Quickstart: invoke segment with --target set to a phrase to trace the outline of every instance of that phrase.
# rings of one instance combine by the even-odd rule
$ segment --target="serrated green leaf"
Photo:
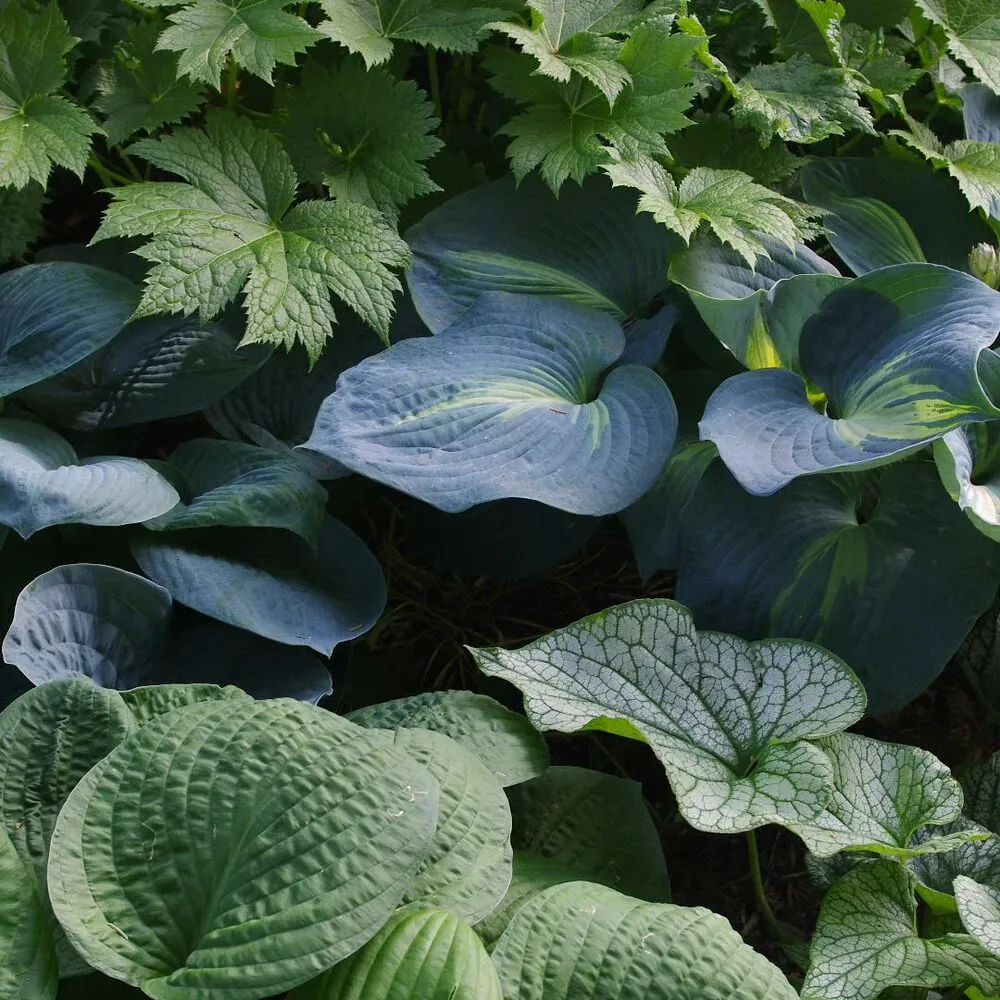
[[[408,265],[410,258],[406,245],[377,212],[364,206],[311,200],[292,207],[298,181],[288,156],[275,137],[240,118],[219,111],[209,116],[206,131],[184,128],[161,140],[141,140],[133,150],[159,168],[182,176],[190,183],[144,182],[117,189],[94,241],[121,236],[153,237],[137,253],[153,262],[136,316],[198,310],[203,319],[211,319],[243,291],[248,326],[242,343],[304,344],[313,360],[319,355],[336,319],[329,297],[334,293],[386,337],[393,308],[393,295],[401,285],[390,269]]]
[[[570,732],[596,728],[648,741],[665,768],[684,817],[696,828],[714,832],[747,830],[769,823],[789,824],[819,815],[833,789],[833,768],[826,754],[807,740],[838,732],[862,716],[865,701],[862,687],[846,665],[818,646],[786,640],[769,640],[753,644],[723,633],[696,633],[689,610],[670,600],[637,600],[584,619],[512,652],[498,648],[470,650],[484,673],[505,678],[523,691],[528,716],[539,728]]]
[[[129,22],[126,29],[126,37],[116,48],[113,57],[102,62],[98,70],[97,85],[100,94],[95,103],[105,117],[104,126],[109,144],[118,145],[138,132],[151,132],[163,125],[178,122],[193,112],[204,98],[204,88],[200,83],[180,78],[177,54],[156,47],[159,26],[154,21]]]
[[[511,711],[492,698],[467,691],[437,691],[382,703],[354,711],[346,716],[349,720],[367,728],[398,729],[429,729],[446,735],[477,757],[504,786],[515,785],[540,775],[548,766],[549,756],[544,740],[524,716]]]
[[[974,984],[990,997],[1000,991],[1000,962],[968,934],[950,934],[934,939],[921,939],[915,931],[917,910],[914,894],[915,880],[905,868],[893,860],[878,860],[854,868],[833,885],[824,900],[810,950],[810,966],[801,992],[802,1000],[873,1000],[884,990],[897,985],[936,988]]]
[[[883,742],[852,734],[841,734],[822,743],[832,762],[835,776],[834,792],[820,815],[805,824],[788,824],[805,842],[810,851],[821,856],[829,856],[843,850],[869,851],[904,858],[920,854],[947,851],[971,839],[968,831],[959,831],[944,837],[926,836],[918,843],[913,842],[914,834],[923,827],[944,825],[957,818],[962,808],[963,798],[961,788],[951,776],[948,768],[930,753],[914,747]]]
[[[921,77],[924,71],[910,66],[906,59],[907,42],[895,36],[886,36],[884,32],[869,31],[857,25],[849,24],[844,26],[841,39],[841,53],[843,65],[863,77],[866,85],[862,89],[866,95],[898,112],[905,113],[904,95]]]
[[[1000,15],[993,0],[916,0],[917,5],[926,16],[945,30],[950,51],[958,59],[970,67],[980,81],[990,87],[994,93],[1000,94]]]
[[[54,909],[70,939],[93,966],[162,1000],[207,997],[261,997],[284,992],[353,953],[376,933],[392,913],[429,846],[437,813],[437,786],[431,775],[384,739],[311,706],[287,700],[199,702],[146,723],[77,785],[60,813],[53,836],[47,880]]]
[[[765,146],[777,136],[785,140],[800,143],[815,143],[829,137],[857,129],[874,134],[872,115],[859,103],[857,83],[845,70],[823,66],[804,56],[798,56],[785,62],[757,65],[737,83],[733,116],[735,120],[754,129]]]
[[[242,690],[232,685],[223,687],[207,683],[180,683],[176,684],[157,684],[132,688],[121,693],[121,697],[137,722],[141,725],[177,709],[193,704],[216,701],[245,701],[251,697]]]
[[[24,188],[33,181],[45,187],[53,165],[63,166],[82,177],[91,145],[91,136],[101,130],[85,110],[57,93],[64,83],[67,75],[65,56],[76,44],[57,5],[49,4],[32,13],[14,1],[0,9],[0,187]]]
[[[44,228],[42,210],[45,200],[44,189],[38,184],[31,184],[22,189],[0,187],[0,216],[3,220],[3,225],[0,229],[0,262],[19,260],[41,235]]]
[[[752,267],[757,259],[768,254],[767,236],[791,250],[814,231],[809,222],[810,210],[796,202],[756,183],[747,174],[733,170],[720,170],[702,167],[694,168],[678,186],[665,168],[648,156],[641,156],[631,162],[620,160],[602,167],[616,186],[628,186],[640,191],[639,210],[649,212],[659,221],[678,234],[688,243],[704,222],[722,243],[732,246]]]
[[[785,58],[803,54],[826,65],[836,61],[839,54],[841,23],[845,13],[844,7],[835,0],[754,0],[764,12],[768,22],[778,32],[778,51]]]
[[[438,124],[427,96],[412,81],[398,81],[380,69],[365,69],[360,59],[351,58],[332,69],[310,59],[303,69],[301,86],[279,90],[278,101],[282,119],[280,131],[304,179],[326,185],[332,198],[372,206],[394,219],[402,206],[417,196],[441,190],[429,177],[424,163],[444,146],[432,133]]]

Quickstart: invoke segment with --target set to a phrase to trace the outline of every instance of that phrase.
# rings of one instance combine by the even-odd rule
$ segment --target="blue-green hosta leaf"
[[[692,997],[727,997],[733,1000],[794,1000],[796,994],[779,969],[743,942],[725,919],[702,908],[642,902],[605,887],[583,881],[554,887],[531,899],[515,916],[492,952],[506,999],[513,1000],[616,1000],[631,996],[652,1000],[687,1000]]]
[[[1000,887],[982,884],[964,875],[958,875],[954,881],[954,889],[959,912],[964,928],[990,952],[995,955],[1000,955]]]
[[[845,850],[868,851],[905,858],[922,854],[948,851],[972,839],[969,830],[960,830],[945,836],[928,836],[915,843],[914,835],[924,827],[939,827],[958,818],[964,800],[960,785],[952,778],[947,767],[929,752],[910,746],[887,743],[852,734],[842,734],[822,742],[834,765],[835,783],[832,796],[819,816],[803,824],[790,824],[812,853],[825,857]]]
[[[0,993],[9,1000],[55,1000],[58,983],[57,965],[51,935],[50,919],[45,913],[35,872],[21,860],[5,830],[0,829],[0,880],[5,888],[0,908]]]
[[[926,16],[944,29],[952,55],[972,69],[979,81],[987,85],[995,93],[1000,94],[1000,15],[991,0],[916,0],[917,5]]]
[[[618,324],[606,315],[569,302],[496,292],[483,295],[456,323],[434,337],[407,340],[345,372],[319,412],[311,438],[301,447],[339,461],[349,468],[415,496],[445,511],[457,512],[486,501],[510,497],[536,500],[572,513],[597,515],[616,512],[637,499],[653,482],[670,454],[676,429],[676,413],[670,393],[659,376],[646,367],[631,365],[614,368],[599,382],[625,349],[625,338]]]
[[[378,704],[349,713],[345,718],[366,728],[397,729],[429,729],[446,735],[477,757],[504,786],[516,785],[542,774],[548,766],[549,756],[544,740],[523,715],[513,712],[491,698],[471,692],[455,690],[430,692]]]
[[[251,535],[243,529],[202,529],[176,533],[135,532],[131,540],[132,554],[145,574],[166,588],[176,601],[220,621],[291,646],[307,646],[329,657],[337,643],[363,635],[381,615],[386,599],[385,582],[377,562],[362,541],[341,523],[327,517],[321,528],[317,554],[282,530],[254,529]]]
[[[806,201],[824,209],[823,226],[828,230],[830,243],[847,266],[857,275],[885,266],[926,260],[958,269],[966,268],[969,252],[977,243],[993,239],[990,230],[977,215],[971,213],[956,183],[945,174],[934,172],[929,166],[890,158],[827,158],[806,164],[800,176]],[[928,212],[927,205],[935,205],[935,212]]]
[[[500,291],[561,297],[606,312],[621,320],[649,302],[666,284],[666,263],[680,243],[676,237],[644,215],[636,216],[634,199],[628,192],[613,189],[605,179],[596,177],[566,188],[557,199],[538,178],[528,178],[518,186],[511,177],[462,193],[430,213],[405,234],[414,256],[414,266],[406,277],[421,319],[436,333],[455,322],[484,291]],[[606,266],[608,259],[617,262],[613,269]]]
[[[393,294],[401,287],[391,268],[407,266],[411,257],[405,244],[380,213],[363,205],[310,200],[293,206],[298,180],[287,153],[273,134],[225,111],[209,114],[205,130],[186,127],[158,140],[142,139],[130,149],[156,167],[183,178],[188,183],[161,181],[137,183],[117,188],[94,242],[116,237],[150,237],[137,253],[152,263],[136,316],[198,311],[203,321],[212,319],[242,293],[248,323],[242,344],[263,343],[288,347],[302,341],[313,360],[318,357],[336,319],[330,297],[335,294],[386,338],[393,309]]]
[[[917,911],[914,876],[894,860],[879,860],[858,866],[837,881],[825,896],[810,951],[810,965],[801,993],[803,1000],[873,1000],[884,990],[894,986],[937,988],[974,984],[990,997],[1000,990],[1000,962],[968,934],[949,934],[933,939],[921,939],[915,930]]]
[[[289,1000],[415,1000],[503,1000],[495,968],[478,936],[465,922],[446,910],[408,907],[397,912],[374,938],[356,953],[323,975],[295,991]]]
[[[471,650],[483,672],[509,680],[523,691],[528,718],[541,729],[575,732],[586,729],[603,729],[647,741],[664,766],[685,819],[698,829],[720,833],[747,830],[766,824],[804,822],[819,814],[833,790],[833,768],[827,755],[807,740],[837,733],[862,717],[865,702],[862,686],[848,668],[832,654],[810,644],[778,639],[752,644],[724,633],[696,633],[690,611],[669,600],[637,600],[593,615],[512,652],[501,648]]]
[[[59,811],[73,789],[84,775],[136,729],[136,722],[119,694],[99,688],[87,679],[51,681],[24,694],[0,715],[0,760],[4,761],[0,777],[0,827],[9,835],[21,860],[32,868],[48,910],[45,880],[51,839]],[[87,969],[56,924],[52,934],[62,976],[79,974]]]
[[[1000,561],[991,542],[976,531],[944,492],[932,463],[914,460],[865,474],[827,476],[798,480],[770,498],[751,497],[718,465],[708,470],[685,511],[682,527],[682,555],[676,595],[706,628],[729,628],[750,639],[770,635],[802,637],[832,650],[850,664],[866,685],[871,711],[878,714],[901,707],[926,689],[944,668],[968,632],[970,623],[990,605],[1000,581]]]
[[[669,274],[672,281],[686,290],[708,328],[748,369],[782,367],[799,370],[799,338],[805,322],[819,307],[826,296],[844,282],[834,267],[800,243],[791,250],[772,238],[764,240],[766,252],[752,267],[735,251],[705,237],[699,237],[688,248],[672,255]]]
[[[311,545],[316,545],[324,517],[327,493],[294,458],[288,455],[237,442],[204,438],[185,442],[170,455],[169,466],[178,472],[186,489],[183,501],[166,514],[146,524],[150,529],[168,531],[217,526],[282,528],[296,533]]]
[[[236,686],[221,687],[213,684],[192,683],[190,684],[157,684],[133,688],[122,692],[122,698],[138,724],[142,725],[160,716],[175,710],[192,704],[216,701],[246,701],[250,696]]]
[[[94,564],[62,565],[37,577],[18,596],[11,625],[2,643],[3,661],[16,667],[36,685],[58,678],[87,677],[102,688],[127,689],[144,683],[157,647],[163,642],[170,622],[172,603],[169,593],[154,582],[114,567]]]
[[[1000,426],[994,423],[970,425],[950,432],[934,443],[934,456],[944,486],[978,529],[996,541],[1000,541]]]
[[[1000,416],[976,369],[981,354],[993,341],[1000,326],[1000,294],[970,275],[934,265],[912,264],[881,269],[856,279],[827,296],[801,332],[799,358],[804,374],[827,395],[827,413],[821,413],[811,404],[803,377],[790,371],[771,369],[746,372],[727,380],[711,398],[700,426],[702,437],[714,441],[724,462],[749,493],[770,495],[800,476],[883,464],[916,449],[967,423]]]
[[[282,699],[268,702],[221,701],[190,705],[148,722],[78,783],[59,815],[52,841],[48,879],[53,908],[71,940],[93,967],[163,1000],[205,997],[261,997],[284,992],[353,953],[376,933],[392,913],[429,847],[437,813],[437,786],[430,774],[383,738],[311,706]]]
[[[242,333],[234,322],[206,323],[195,317],[171,316],[148,318],[128,324],[110,343],[65,371],[29,388],[20,396],[32,410],[64,426],[80,430],[110,429],[195,413],[211,405],[252,375],[269,358],[270,351],[260,345],[236,349]]]
[[[49,262],[15,269],[0,275],[0,396],[8,396],[70,367],[107,343],[121,330],[136,304],[136,288],[122,277],[96,267],[68,262]]]
[[[26,538],[44,528],[56,524],[77,523],[107,526],[140,523],[167,512],[179,501],[178,494],[166,479],[151,466],[137,459],[117,457],[91,457],[80,460],[68,441],[42,425],[4,417],[0,422],[0,520]]]
[[[425,767],[439,785],[436,830],[423,859],[404,893],[402,902],[446,908],[472,924],[493,912],[505,895],[511,879],[512,851],[510,839],[512,813],[500,782],[479,758],[442,733],[429,730],[404,728],[394,733],[394,746]],[[427,792],[415,787],[410,790],[414,799]]]
[[[966,135],[969,140],[986,143],[1000,143],[1000,97],[983,84],[972,84],[964,89],[961,94]]]

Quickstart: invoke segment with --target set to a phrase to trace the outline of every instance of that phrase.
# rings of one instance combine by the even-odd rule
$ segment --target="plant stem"
[[[133,180],[109,168],[99,160],[96,154],[92,154],[88,159],[88,164],[98,176],[101,182],[105,187],[109,187],[127,185],[134,183]]]
[[[230,57],[226,67],[224,84],[226,105],[227,109],[231,111],[235,110],[237,104],[238,88],[238,75],[239,71],[234,59]]]
[[[427,51],[429,80],[431,88],[431,94],[437,116],[439,121],[443,121],[443,111],[440,80],[437,59],[436,49],[432,46],[427,46]]]
[[[762,877],[758,844],[755,831],[751,830],[746,833],[748,848],[750,870],[754,888],[756,903],[770,934],[776,941],[784,943],[792,943],[793,939],[780,925],[767,898]]]

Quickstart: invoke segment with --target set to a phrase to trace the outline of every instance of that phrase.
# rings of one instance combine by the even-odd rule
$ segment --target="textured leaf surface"
[[[504,678],[522,689],[528,716],[538,728],[567,732],[601,729],[646,740],[663,764],[685,819],[698,829],[717,832],[748,830],[771,822],[784,824],[811,819],[821,811],[833,788],[833,768],[823,751],[806,741],[841,731],[862,716],[865,702],[861,685],[841,661],[821,648],[782,639],[753,644],[723,633],[696,633],[690,611],[671,600],[639,600],[605,610],[516,650],[479,649],[472,652],[484,673]]]
[[[493,953],[505,997],[515,1000],[612,1000],[632,996],[655,1000],[679,1000],[691,997],[694,989],[698,997],[739,1000],[790,1000],[797,995],[779,970],[745,944],[724,919],[704,909],[640,902],[606,887],[583,882],[554,887],[530,900],[515,916]]]
[[[1000,94],[1000,15],[991,0],[916,0],[918,6],[927,17],[944,28],[952,54],[971,68],[981,82],[989,86],[994,93]]]
[[[54,524],[77,523],[107,526],[138,523],[163,514],[178,502],[178,494],[165,478],[149,465],[137,459],[116,457],[92,457],[80,459],[67,441],[42,425],[3,417],[0,421],[0,520],[25,537]]]
[[[432,730],[448,736],[478,758],[504,786],[515,785],[540,775],[548,766],[549,756],[544,740],[524,716],[511,711],[492,698],[467,691],[432,691],[355,710],[346,716],[350,721],[367,728],[396,729],[403,728]]]
[[[414,268],[406,277],[420,316],[435,334],[456,321],[484,291],[501,291],[562,297],[623,319],[651,300],[666,284],[665,263],[678,245],[678,239],[650,219],[636,215],[634,198],[627,191],[613,190],[604,178],[591,178],[581,187],[569,186],[556,198],[537,178],[528,178],[518,186],[508,177],[461,194],[430,213],[405,234],[414,254]],[[612,259],[618,263],[613,269],[605,265]]]
[[[536,500],[575,514],[611,514],[639,498],[652,483],[672,451],[677,414],[668,389],[657,374],[637,364],[617,367],[600,380],[625,349],[622,329],[610,317],[568,302],[488,292],[454,324],[435,337],[407,340],[345,372],[319,411],[311,438],[302,447],[453,513],[490,500],[512,497]]]
[[[167,589],[176,601],[224,622],[287,645],[308,646],[328,656],[339,642],[365,634],[384,609],[386,592],[381,570],[364,543],[341,523],[327,517],[321,529],[317,554],[282,530],[255,529],[252,538],[239,529],[202,529],[179,533],[136,532],[131,541],[131,552],[145,574]]]
[[[100,687],[118,689],[133,687],[143,683],[156,648],[164,640],[170,621],[172,602],[168,591],[146,579],[114,567],[94,564],[62,565],[37,577],[20,594],[15,605],[13,621],[2,643],[3,661],[16,667],[36,685],[60,678],[87,677]]]
[[[707,472],[684,513],[677,599],[690,606],[703,627],[729,628],[746,637],[795,636],[814,641],[840,655],[865,682],[871,711],[877,715],[901,707],[921,693],[940,673],[968,632],[969,624],[992,601],[1000,574],[1000,566],[990,541],[974,530],[943,490],[931,463],[917,460],[862,475],[839,475],[798,480],[770,498],[750,497],[719,464]]]
[[[287,153],[273,135],[240,118],[219,111],[209,117],[205,131],[184,128],[160,140],[142,140],[131,148],[150,163],[189,182],[138,182],[118,189],[94,241],[120,236],[151,237],[139,254],[152,262],[137,315],[198,310],[203,320],[210,320],[242,292],[248,321],[243,343],[304,344],[312,358],[318,357],[336,319],[329,296],[336,295],[386,337],[398,283],[390,268],[407,266],[410,251],[379,214],[366,206],[308,200],[292,208],[298,181]]]
[[[950,432],[934,443],[934,455],[943,484],[952,497],[967,514],[971,522],[981,531],[993,540],[1000,540],[1000,430],[995,423],[970,425]]]
[[[442,909],[406,908],[395,914],[376,936],[359,951],[322,976],[294,992],[291,1000],[386,1000],[503,1000],[495,968],[476,933],[454,914]]]
[[[826,413],[812,407],[803,378],[789,371],[760,369],[727,379],[710,400],[700,427],[703,438],[714,441],[724,462],[746,490],[759,496],[773,493],[800,476],[883,464],[968,423],[1000,415],[976,371],[981,353],[994,341],[1000,322],[1000,295],[970,275],[928,264],[909,264],[870,272],[828,295],[802,330],[798,354],[804,374],[827,395]]]
[[[963,770],[961,774],[961,781],[965,794],[966,812],[969,817],[996,833],[1000,832],[1000,754],[994,753],[987,761],[975,764]]]
[[[1000,962],[968,934],[950,934],[931,940],[920,939],[915,931],[917,909],[914,897],[914,880],[904,867],[891,860],[880,860],[859,866],[840,879],[826,895],[811,946],[810,965],[802,991],[802,1000],[872,1000],[891,986],[914,986],[934,989],[973,983],[989,996],[1000,990]]]
[[[245,701],[250,696],[235,686],[222,687],[212,684],[194,683],[192,684],[159,684],[137,687],[122,692],[122,698],[137,722],[141,725],[169,712],[197,703],[217,701]]]
[[[7,396],[68,368],[110,341],[122,327],[135,307],[136,291],[130,281],[99,268],[67,262],[50,262],[9,270],[0,277],[0,396]]]
[[[284,700],[269,702],[211,702],[185,707],[149,722],[79,783],[62,810],[54,832],[48,878],[53,907],[71,939],[94,967],[141,988],[152,997],[267,996],[293,987],[352,953],[374,935],[393,912],[430,842],[437,810],[437,784],[425,770],[380,738],[312,707]]]
[[[974,84],[964,88],[961,94],[966,135],[969,140],[986,143],[1000,143],[1000,98],[984,85]]]

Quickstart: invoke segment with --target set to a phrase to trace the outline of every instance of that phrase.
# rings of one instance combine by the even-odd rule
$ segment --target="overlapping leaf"
[[[194,704],[215,701],[245,701],[250,697],[239,688],[232,686],[221,687],[217,685],[204,683],[174,684],[167,683],[137,687],[122,692],[122,699],[140,725],[180,708]]]
[[[994,93],[1000,94],[1000,15],[990,0],[915,0],[925,15],[944,29],[948,40],[949,48],[953,55],[971,68],[979,80],[991,88]]]
[[[934,455],[944,486],[978,529],[994,540],[1000,540],[1000,425],[990,424],[974,424],[950,432],[934,443]]]

